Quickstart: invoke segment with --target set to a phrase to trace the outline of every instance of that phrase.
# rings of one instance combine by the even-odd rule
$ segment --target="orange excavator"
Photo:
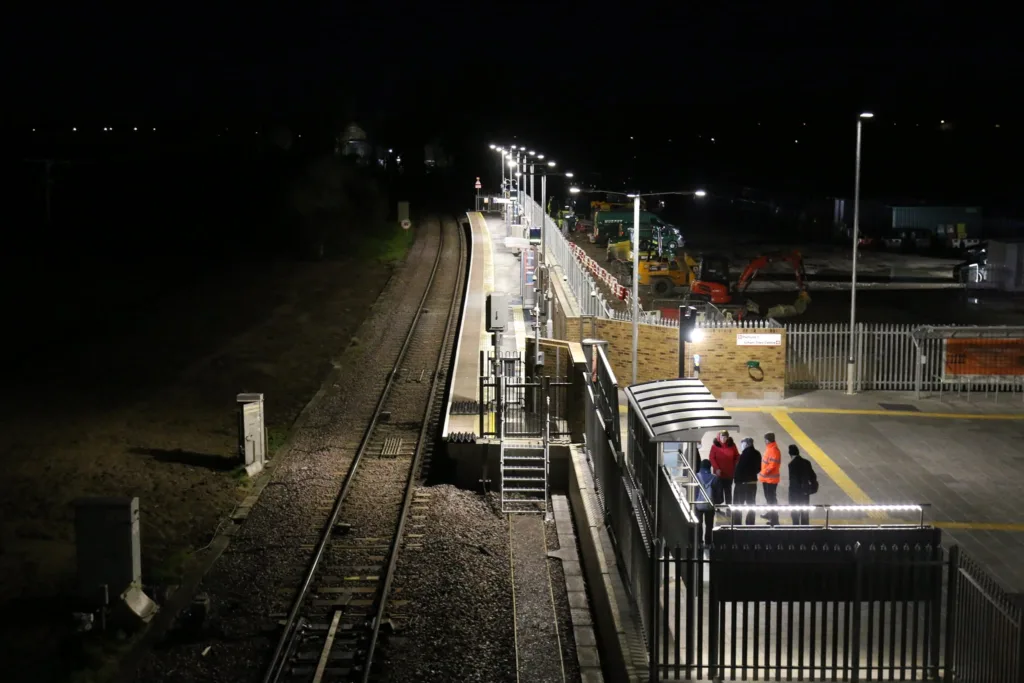
[[[761,255],[752,260],[743,271],[733,291],[730,287],[729,262],[725,256],[703,256],[698,264],[696,277],[690,286],[690,298],[707,301],[718,306],[727,306],[741,309],[738,317],[742,318],[760,314],[757,305],[753,302],[745,300],[745,292],[760,270],[772,263],[779,262],[788,263],[794,270],[799,295],[793,305],[776,306],[769,310],[767,317],[775,318],[786,317],[803,313],[810,299],[807,289],[807,279],[801,254],[797,250],[789,253],[777,253]]]

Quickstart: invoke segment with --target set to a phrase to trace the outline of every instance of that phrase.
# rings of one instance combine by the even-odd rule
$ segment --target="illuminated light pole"
[[[862,124],[864,119],[873,118],[873,113],[864,112],[857,118],[856,136],[854,212],[852,238],[852,263],[851,286],[849,346],[849,353],[847,367],[847,394],[852,396],[855,392],[856,360],[856,341],[855,318],[857,271],[857,258],[859,235],[860,172],[861,162]]]
[[[632,236],[632,286],[631,290],[632,312],[632,384],[637,384],[638,364],[639,324],[639,256],[640,252],[639,243],[641,199],[647,197],[674,195],[690,196],[701,198],[706,196],[706,191],[701,189],[690,191],[676,191],[649,193],[642,194],[638,193],[626,195],[634,200]],[[595,190],[593,191],[614,194],[623,194],[617,191]],[[569,191],[575,195],[580,192],[579,188],[573,187]]]

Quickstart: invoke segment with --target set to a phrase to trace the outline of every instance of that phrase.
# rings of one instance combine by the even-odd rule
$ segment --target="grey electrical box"
[[[267,456],[267,437],[265,428],[264,399],[262,393],[239,393],[236,398],[239,409],[238,451],[247,472],[251,477],[262,470]]]
[[[82,598],[97,605],[102,605],[105,599],[113,603],[132,585],[141,586],[141,551],[139,501],[137,497],[91,497],[78,499],[74,502],[75,512],[75,533],[78,591]]]
[[[508,312],[507,295],[503,293],[493,293],[488,295],[486,302],[486,310],[487,332],[505,331],[508,320]]]

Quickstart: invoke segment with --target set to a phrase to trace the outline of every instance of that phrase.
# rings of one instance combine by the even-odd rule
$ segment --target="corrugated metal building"
[[[891,228],[895,230],[916,228],[932,230],[939,240],[969,237],[980,237],[982,229],[982,213],[980,207],[926,206],[891,206]]]

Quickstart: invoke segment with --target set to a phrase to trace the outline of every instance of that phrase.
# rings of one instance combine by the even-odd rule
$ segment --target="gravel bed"
[[[210,613],[199,633],[186,636],[182,630],[174,630],[143,661],[134,678],[138,681],[220,681],[235,683],[260,680],[278,636],[277,615],[288,610],[297,575],[308,565],[312,549],[301,550],[296,543],[316,540],[318,526],[327,516],[351,457],[397,353],[408,322],[415,314],[439,239],[439,231],[435,227],[415,242],[406,265],[395,275],[345,354],[336,380],[311,408],[303,427],[293,436],[292,451],[280,464],[245,523],[239,527],[226,553],[216,562],[198,589],[210,597]]]
[[[561,644],[566,683],[580,683],[581,678],[571,617],[568,596],[565,586],[565,576],[561,561],[554,558],[548,558],[548,562],[552,585],[554,590],[554,602]],[[556,525],[553,520],[544,524],[548,552],[560,549]]]
[[[491,683],[515,683],[516,675],[508,522],[498,511],[497,495],[491,493],[486,499],[477,494],[445,485],[419,488],[431,497],[421,520],[422,549],[404,549],[399,558],[395,584],[411,602],[400,611],[409,616],[387,645],[385,679],[391,681],[475,681]]]

